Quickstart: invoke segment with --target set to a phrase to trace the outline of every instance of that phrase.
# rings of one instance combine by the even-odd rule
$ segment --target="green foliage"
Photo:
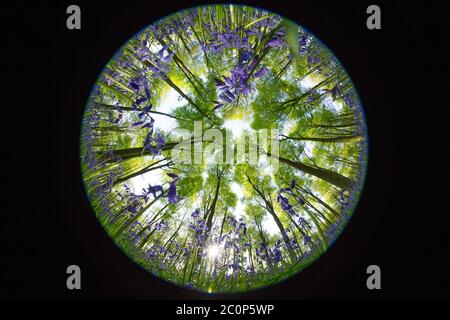
[[[82,174],[88,196],[96,215],[114,241],[139,265],[162,278],[180,285],[215,292],[245,291],[277,283],[304,269],[322,254],[341,232],[351,215],[361,193],[367,158],[367,137],[362,110],[351,80],[331,52],[313,36],[293,22],[259,9],[232,5],[210,5],[176,13],[145,29],[136,37],[130,40],[108,64],[96,83],[84,116],[80,150]],[[194,136],[195,122],[201,123],[203,130],[217,129],[225,136],[233,132],[232,147],[244,141],[247,151],[251,143],[243,137],[262,129],[279,130],[273,140],[279,144],[279,160],[272,148],[258,147],[258,163],[214,163],[210,160],[225,150],[214,150],[212,155],[202,155],[205,162],[198,164],[179,163],[173,157],[173,150],[181,138],[190,147],[189,154],[193,160],[199,146],[203,150],[214,142]],[[231,95],[225,96],[221,83],[225,83]]]

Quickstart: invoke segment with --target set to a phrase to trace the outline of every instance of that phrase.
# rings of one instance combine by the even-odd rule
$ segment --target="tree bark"
[[[348,142],[357,141],[361,140],[361,136],[356,135],[352,135],[335,137],[326,138],[312,137],[296,136],[294,137],[290,136],[280,135],[286,139],[282,139],[284,140],[291,140],[306,141],[327,142],[333,143],[340,142]]]
[[[154,166],[157,164],[167,159],[163,159],[151,164],[142,169],[130,174],[120,178],[116,179],[113,184],[116,185],[122,182],[124,182],[130,179],[154,170],[166,167],[172,165],[172,164],[171,160],[164,164],[158,166]]]
[[[279,218],[275,212],[271,199],[266,197],[262,190],[259,189],[251,180],[247,175],[247,179],[250,183],[255,191],[260,197],[263,201],[264,201],[266,210],[268,211],[273,218],[282,235],[283,239],[284,243],[285,242],[291,257],[295,258],[295,255],[291,248],[290,240],[284,228],[284,227]]]
[[[99,156],[98,155],[99,162],[104,163],[113,162],[115,159],[120,158],[123,160],[141,156],[150,155],[150,151],[146,148],[143,152],[143,147],[135,147],[123,149],[113,150],[111,154],[106,151],[98,152]],[[189,140],[183,140],[185,141],[167,143],[161,150],[164,151],[170,150],[179,144],[187,142]],[[193,139],[190,139],[191,143],[195,143]],[[101,154],[107,154],[105,155],[102,156]]]
[[[220,172],[220,174],[217,168],[217,179],[218,179],[217,183],[214,197],[210,207],[208,209],[208,213],[207,222],[206,224],[210,232],[212,225],[212,221],[215,214],[216,206],[218,200],[220,187],[222,175],[223,175],[223,172]]]
[[[349,190],[355,181],[351,179],[332,171],[325,169],[316,167],[300,162],[296,162],[282,157],[278,157],[279,161],[299,170],[306,173],[314,176],[345,190]],[[267,152],[267,155],[271,157],[276,158],[272,156],[270,152]]]

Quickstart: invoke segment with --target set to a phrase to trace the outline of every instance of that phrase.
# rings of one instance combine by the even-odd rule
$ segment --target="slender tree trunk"
[[[203,111],[198,104],[197,104],[187,95],[169,78],[165,76],[164,81],[181,96],[187,101],[201,114],[205,117],[211,120],[210,116]],[[148,61],[144,61],[144,65],[145,64],[148,66],[153,65]]]
[[[164,247],[172,241],[174,237],[178,234],[178,232],[184,223],[186,215],[185,215],[177,228],[170,238],[168,239],[164,245]]]
[[[258,232],[260,236],[262,242],[264,246],[264,250],[267,257],[269,257],[269,254],[267,248],[267,241],[264,235],[264,233],[260,224],[257,220],[254,214],[253,215],[254,220],[256,227],[257,225]],[[271,260],[268,260],[268,265],[270,261]]]
[[[345,190],[349,190],[355,181],[351,179],[332,171],[325,169],[312,166],[301,162],[297,162],[281,157],[277,157],[279,161],[299,170],[308,174],[310,174],[325,181]],[[273,157],[270,152],[267,152],[267,155]]]
[[[206,223],[209,232],[211,230],[213,218],[215,214],[217,202],[219,197],[220,186],[222,177],[224,173],[223,171],[219,171],[218,167],[217,169],[216,167],[217,183],[214,196],[214,197],[211,204],[208,208],[207,213],[207,223]]]
[[[149,218],[150,221],[146,222],[146,226],[142,228],[142,230],[137,234],[140,236],[153,225],[155,221],[164,210],[168,207],[169,203],[168,203],[165,205],[155,214],[153,216],[150,220]]]
[[[111,234],[112,238],[115,238],[120,235],[126,230],[136,221],[157,201],[169,190],[165,190],[161,195],[156,198],[147,205],[142,208],[135,216],[130,218]]]
[[[169,45],[167,50],[169,53],[173,53],[173,59],[176,63],[185,76],[192,85],[196,91],[201,97],[205,102],[205,99],[203,95],[196,85],[193,81],[197,82],[200,86],[203,91],[204,91],[203,84],[198,81],[198,77],[191,72],[190,70],[182,60],[178,57],[176,53],[169,49]],[[160,43],[162,46],[166,46],[166,42],[162,39],[158,38],[157,39]],[[169,36],[168,36],[170,40],[171,40]],[[192,76],[193,80],[191,78]]]
[[[119,178],[118,179],[114,181],[114,185],[116,185],[123,182],[135,177],[146,173],[154,170],[166,167],[172,165],[172,162],[170,161],[167,163],[162,165],[156,166],[155,165],[167,159],[163,159],[149,165],[142,169],[123,177]]]
[[[312,197],[320,204],[327,209],[337,217],[339,217],[339,215],[337,211],[335,210],[329,205],[323,201],[323,200],[316,196],[310,191],[302,187],[295,186],[297,190],[298,188],[301,192],[305,192],[306,193]]]
[[[149,241],[151,237],[157,229],[155,226],[152,231],[148,234],[144,240],[141,240],[140,244],[139,245],[139,249],[141,249],[148,244]],[[155,223],[158,223],[164,219],[168,214],[168,213],[172,211],[166,210],[162,215],[156,218],[156,216],[151,223],[153,225],[155,225]],[[162,210],[160,210],[160,211],[158,214],[164,211]],[[160,240],[164,237],[162,237],[158,240]],[[167,207],[167,206],[168,205],[164,206]]]
[[[284,110],[288,107],[297,103],[308,96],[310,93],[315,91],[316,90],[332,81],[334,78],[334,76],[330,76],[332,77],[326,79],[315,85],[315,86],[299,96],[285,101],[281,102],[279,110],[281,111]]]
[[[261,190],[253,183],[249,177],[250,176],[247,176],[247,180],[249,181],[252,186],[252,187],[262,200],[264,201],[266,210],[268,211],[273,218],[282,235],[284,241],[292,258],[295,258],[295,255],[291,248],[290,240],[286,232],[284,227],[279,218],[275,212],[270,196],[266,197],[262,190]]]
[[[143,147],[135,147],[131,148],[113,150],[110,152],[105,151],[101,152],[97,152],[98,156],[99,162],[104,163],[112,162],[119,158],[123,160],[129,159],[142,156],[149,155],[152,153],[147,149],[143,150]],[[161,150],[164,151],[170,150],[179,144],[188,142],[188,140],[184,140],[186,141],[174,142],[167,143]],[[191,144],[196,142],[191,138]]]
[[[135,109],[131,107],[120,106],[116,107],[116,106],[103,103],[100,106],[108,109],[117,110],[119,107],[122,111],[137,112],[141,112],[144,110],[136,109]],[[185,120],[172,115],[171,115],[167,113],[151,110],[147,112],[151,114],[156,114],[165,116],[178,120]]]
[[[348,142],[359,141],[361,140],[361,136],[355,135],[342,136],[336,137],[324,138],[314,137],[294,136],[290,136],[280,135],[286,139],[281,139],[284,140],[291,140],[306,141],[327,142],[333,143],[340,142]]]
[[[218,176],[218,179],[214,197],[210,207],[209,206],[208,213],[207,222],[206,224],[208,228],[208,231],[210,231],[212,227],[212,224],[213,218],[215,214],[216,206],[218,199],[220,187],[221,179],[222,178]]]
[[[224,215],[221,226],[220,234],[219,239],[222,237],[223,233],[224,223],[225,225],[227,214],[228,214],[228,210],[225,210]]]
[[[285,213],[291,221],[295,226],[300,233],[304,236],[306,235],[305,231],[302,230],[302,229],[294,219],[288,212],[284,211]]]

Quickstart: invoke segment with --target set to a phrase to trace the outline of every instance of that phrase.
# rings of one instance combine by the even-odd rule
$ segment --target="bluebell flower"
[[[309,229],[310,227],[310,226],[307,220],[302,217],[299,217],[298,222],[298,223],[301,227],[305,229]]]
[[[307,64],[310,66],[314,65],[320,62],[320,60],[316,53],[317,52],[312,52],[307,54]]]
[[[240,222],[238,228],[238,230],[242,230],[243,234],[246,234],[247,228],[245,223],[244,222]]]
[[[168,199],[170,203],[174,203],[178,202],[178,198],[177,194],[176,187],[175,183],[171,182],[169,186],[168,197]]]
[[[274,248],[272,251],[272,257],[273,261],[277,263],[281,261],[282,257],[282,253],[280,249],[278,248]]]
[[[186,285],[186,288],[192,289],[194,286],[194,284],[189,282],[190,283],[186,283],[185,287]]]
[[[270,40],[267,44],[268,47],[279,47],[283,46],[284,43],[283,40],[277,37],[274,37],[274,38]]]
[[[304,237],[304,243],[305,245],[310,244],[312,244],[312,240],[310,236],[306,235]]]
[[[191,215],[193,218],[197,218],[199,216],[200,212],[201,211],[197,208]]]
[[[264,66],[262,66],[254,75],[255,78],[258,78],[263,76],[268,73],[269,70]]]
[[[169,228],[167,222],[163,221],[160,222],[156,224],[155,225],[156,230],[161,231],[168,230]]]
[[[148,189],[147,189],[146,193],[149,194],[151,193],[154,197],[155,198],[157,198],[157,194],[155,193],[160,192],[162,195],[163,189],[161,185],[157,185],[153,186],[149,185]]]
[[[228,220],[235,229],[237,225],[237,220],[230,216],[227,217]]]
[[[343,97],[344,102],[351,108],[353,109],[355,106],[355,102],[353,96],[354,95],[350,92],[348,92],[344,94]]]

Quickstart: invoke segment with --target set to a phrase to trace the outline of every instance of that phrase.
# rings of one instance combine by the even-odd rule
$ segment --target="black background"
[[[95,218],[83,190],[78,157],[80,125],[84,107],[95,79],[119,47],[137,32],[157,19],[194,3],[164,0],[157,2],[73,2],[81,7],[82,30],[66,30],[67,2],[30,4],[20,3],[1,10],[4,38],[1,50],[8,55],[2,61],[3,77],[8,71],[7,86],[3,86],[2,111],[12,111],[12,115],[2,116],[3,135],[1,152],[6,179],[2,187],[0,293],[4,299],[90,299],[94,298],[135,299],[365,299],[449,298],[450,278],[449,273],[447,225],[443,219],[449,210],[435,208],[434,204],[446,200],[424,194],[431,188],[421,178],[436,173],[439,161],[430,161],[431,151],[425,158],[423,149],[432,150],[422,132],[429,103],[426,84],[439,81],[426,76],[425,70],[444,68],[435,55],[431,60],[426,53],[445,41],[446,36],[439,15],[443,8],[431,2],[420,6],[409,1],[374,2],[382,8],[382,30],[366,29],[366,9],[372,2],[362,1],[345,1],[245,2],[275,11],[305,26],[327,45],[341,61],[353,79],[365,108],[370,138],[370,158],[366,186],[356,212],[346,230],[327,253],[306,270],[291,279],[271,287],[241,294],[221,296],[201,293],[177,287],[158,279],[141,269],[114,245]],[[80,265],[82,272],[82,290],[69,291],[66,287],[66,267],[72,264]],[[366,267],[372,264],[380,265],[382,272],[382,290],[366,289]]]

